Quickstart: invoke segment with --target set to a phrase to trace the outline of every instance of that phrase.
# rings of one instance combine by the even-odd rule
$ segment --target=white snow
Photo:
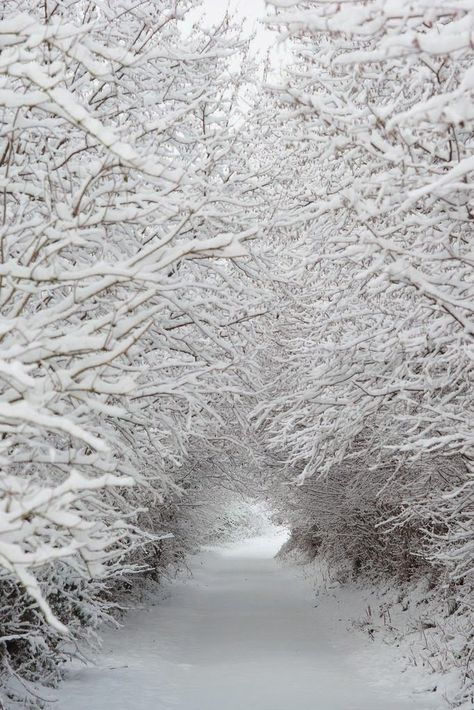
[[[57,707],[61,710],[257,710],[440,710],[439,701],[426,694],[416,694],[413,676],[403,675],[394,649],[371,642],[358,632],[348,630],[339,617],[337,601],[329,596],[324,604],[317,604],[311,583],[301,577],[296,568],[272,559],[285,539],[285,532],[274,530],[271,534],[231,544],[208,548],[192,560],[192,578],[183,577],[172,584],[167,598],[145,610],[129,613],[122,629],[108,632],[95,667],[73,668],[60,689]]]

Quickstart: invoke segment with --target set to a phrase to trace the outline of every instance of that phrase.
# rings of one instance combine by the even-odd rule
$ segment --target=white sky
[[[229,0],[203,0],[203,6],[205,14],[205,20],[206,24],[216,24],[222,19],[229,4],[231,11],[236,13],[237,18],[244,21],[245,30],[249,32],[256,30],[255,49],[261,51],[265,51],[276,42],[273,34],[268,30],[259,21],[266,13],[264,0]],[[198,9],[193,16],[194,21],[203,14]]]
[[[265,5],[264,0],[230,0],[229,4],[232,11],[234,11],[242,18],[248,20],[249,23],[255,24],[256,20],[265,15]],[[227,4],[226,0],[204,0],[203,4],[208,15],[218,20],[223,16],[226,10]]]

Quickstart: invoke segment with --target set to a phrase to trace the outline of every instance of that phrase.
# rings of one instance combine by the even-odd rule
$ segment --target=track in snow
[[[282,566],[272,558],[284,539],[279,533],[234,544],[209,549],[193,561],[193,579],[179,580],[172,585],[170,597],[149,609],[129,614],[122,630],[108,632],[96,667],[73,670],[61,688],[56,708],[63,710],[439,710],[429,696],[411,694],[390,649],[371,643],[360,634],[347,631],[337,617],[337,604],[316,607],[311,585],[289,566]]]

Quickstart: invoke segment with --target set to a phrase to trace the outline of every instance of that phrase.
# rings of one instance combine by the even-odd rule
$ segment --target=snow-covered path
[[[281,536],[274,535],[209,550],[194,560],[193,579],[183,579],[173,584],[168,598],[147,610],[130,614],[122,630],[109,632],[95,668],[75,669],[61,688],[58,706],[62,710],[432,710],[439,707],[428,695],[413,695],[390,649],[367,641],[362,634],[349,632],[337,617],[337,604],[316,606],[312,587],[289,566],[284,566],[272,559],[282,541]]]

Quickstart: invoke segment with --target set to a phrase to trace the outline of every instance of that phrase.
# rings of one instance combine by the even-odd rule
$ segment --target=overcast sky
[[[274,43],[274,38],[271,33],[258,21],[266,14],[264,0],[230,0],[229,4],[232,11],[235,12],[238,18],[244,20],[246,30],[250,32],[256,30],[257,36],[255,41],[255,45],[257,49],[265,50]],[[204,0],[203,5],[206,18],[206,24],[214,24],[220,21],[224,15],[228,5],[227,0]],[[201,15],[201,10],[192,18],[195,19]]]
[[[250,23],[255,23],[257,19],[265,14],[265,5],[264,0],[231,0],[230,5],[231,9],[236,11],[240,17],[247,18]],[[204,0],[204,5],[208,14],[218,19],[224,15],[227,5],[226,0]]]

